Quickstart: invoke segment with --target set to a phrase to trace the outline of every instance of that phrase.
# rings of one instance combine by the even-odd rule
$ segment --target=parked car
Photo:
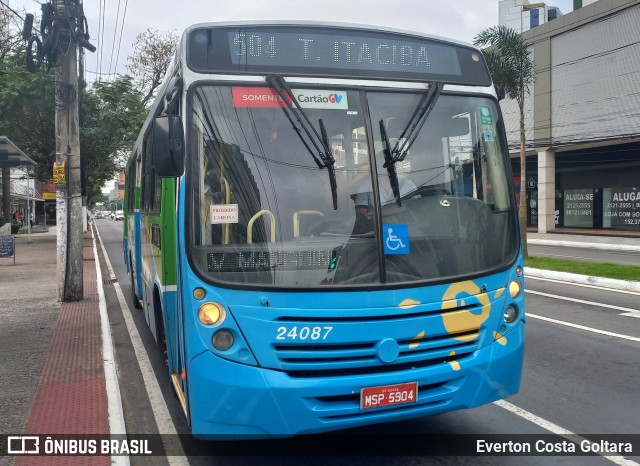
[[[124,220],[124,214],[123,210],[116,210],[114,214],[114,220]]]

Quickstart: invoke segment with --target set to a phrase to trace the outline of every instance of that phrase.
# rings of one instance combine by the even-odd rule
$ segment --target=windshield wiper
[[[320,135],[307,116],[299,104],[292,91],[284,79],[284,78],[278,75],[270,75],[266,77],[267,84],[277,91],[280,97],[285,102],[285,107],[282,107],[284,112],[298,136],[320,169],[327,168],[329,175],[334,210],[337,210],[337,186],[334,166],[335,162],[327,135],[325,126],[321,119],[319,120],[320,128],[322,135]],[[306,134],[308,139],[313,147],[313,150],[294,121],[294,118]]]
[[[394,197],[398,206],[401,206],[400,192],[398,179],[390,147],[390,144],[384,122],[382,119],[379,121],[381,137],[383,145],[383,151],[385,159],[385,162],[383,166],[387,168],[388,176]]]
[[[326,153],[327,157],[328,164],[326,166],[329,174],[331,190],[332,194],[332,198],[334,210],[337,210],[337,185],[335,171],[335,160],[332,155],[330,149],[330,144],[324,123],[322,119],[319,119],[319,123],[320,127],[322,140],[324,147],[329,149],[329,152]]]
[[[404,160],[410,148],[418,137],[420,130],[426,121],[430,113],[433,109],[438,99],[443,87],[443,83],[439,82],[433,82],[428,93],[423,96],[406,126],[405,126],[394,147],[390,152],[390,161],[384,163],[385,168],[389,163],[394,164],[398,161]],[[401,146],[400,141],[403,141]]]

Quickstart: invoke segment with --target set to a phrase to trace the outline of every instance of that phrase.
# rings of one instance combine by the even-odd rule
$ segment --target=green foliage
[[[111,82],[96,82],[91,89],[83,89],[82,107],[80,111],[80,152],[86,184],[86,192],[89,198],[100,194],[101,188],[122,166],[136,139],[147,113],[142,103],[142,95],[134,88],[131,76],[125,76]],[[55,132],[55,99],[54,70],[32,73],[27,70],[24,63],[24,49],[18,49],[4,58],[0,64],[0,134],[5,135],[38,164],[32,169],[35,177],[42,180],[52,179],[52,167],[56,157]]]
[[[30,73],[24,65],[24,49],[18,49],[14,52],[9,54],[0,64],[0,72],[3,76],[0,80],[0,133],[6,136],[38,164],[33,170],[35,176],[40,179],[46,180],[51,178],[52,165],[55,158],[54,117],[55,108],[54,95],[54,77],[53,72]]]
[[[0,215],[0,227],[4,226],[7,223],[4,217],[5,216]]]
[[[113,179],[113,174],[123,168],[125,160],[133,146],[146,116],[147,112],[142,103],[142,95],[134,89],[131,76],[126,75],[111,82],[95,82],[90,92],[85,93],[83,104],[83,122],[81,130],[81,149],[84,162],[87,181],[87,192],[92,199],[96,196],[100,196],[102,187],[106,181]]]
[[[483,53],[486,59],[488,67],[495,85],[503,87],[509,98],[516,99],[520,105],[524,103],[524,95],[528,93],[530,87],[534,80],[534,65],[528,50],[528,46],[519,33],[512,29],[505,26],[495,26],[482,30],[474,39],[474,45],[483,47]]]

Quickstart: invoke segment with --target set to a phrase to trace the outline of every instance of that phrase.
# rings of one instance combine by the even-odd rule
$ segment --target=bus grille
[[[393,363],[384,363],[377,357],[376,342],[332,345],[275,345],[275,353],[283,369],[290,377],[301,378],[343,376],[386,373],[427,367],[459,361],[475,352],[478,348],[480,333],[478,331],[421,339],[418,344],[412,339],[398,341],[399,354]]]

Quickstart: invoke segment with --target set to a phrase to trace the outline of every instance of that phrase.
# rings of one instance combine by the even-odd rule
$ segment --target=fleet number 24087
[[[303,341],[308,339],[313,340],[326,340],[333,328],[332,326],[317,326],[311,327],[307,326],[297,327],[299,326],[287,327],[282,326],[277,329],[276,340],[299,340]]]

